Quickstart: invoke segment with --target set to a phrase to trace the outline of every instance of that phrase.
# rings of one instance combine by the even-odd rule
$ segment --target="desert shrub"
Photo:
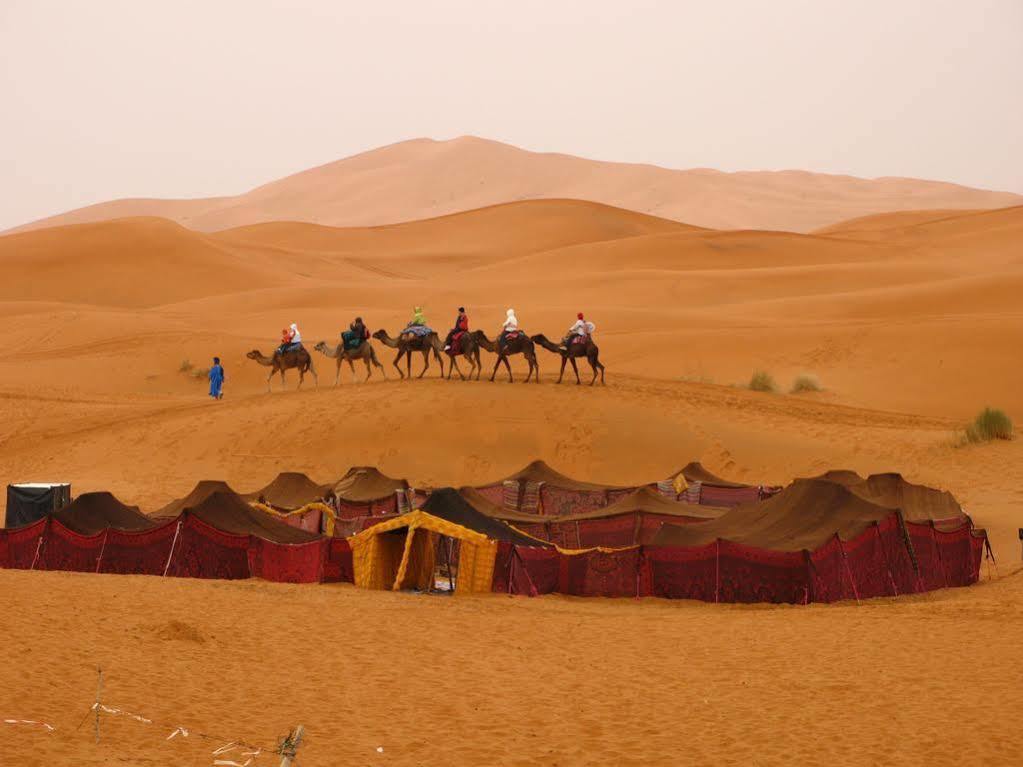
[[[822,387],[819,380],[815,374],[801,374],[794,380],[791,391],[793,393],[814,392],[821,391]]]
[[[179,372],[183,373],[187,373],[193,370],[194,366],[187,358],[180,363],[179,368]]]
[[[204,379],[208,378],[210,370],[209,368],[196,368],[192,370],[191,375],[196,379]]]
[[[1001,410],[988,407],[979,413],[972,423],[966,429],[966,437],[969,442],[981,442],[999,439],[1012,439],[1013,433],[1013,424],[1009,417]]]
[[[777,387],[775,381],[766,371],[756,371],[752,376],[749,384],[749,388],[754,391],[763,392],[777,392]]]

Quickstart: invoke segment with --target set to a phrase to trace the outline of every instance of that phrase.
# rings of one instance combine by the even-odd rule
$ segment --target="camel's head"
[[[327,345],[325,341],[320,341],[314,345],[314,350],[322,352],[326,352],[328,349]]]
[[[387,334],[385,330],[381,329],[372,333],[372,337],[378,340],[383,340],[387,338]]]
[[[548,341],[544,334],[537,334],[530,337],[531,340],[535,343],[540,343]]]
[[[260,358],[262,356],[259,350],[254,349],[247,353],[246,356],[247,358],[255,360]]]

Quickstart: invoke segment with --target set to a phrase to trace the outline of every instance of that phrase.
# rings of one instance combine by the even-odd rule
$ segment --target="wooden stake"
[[[301,743],[302,737],[304,733],[304,726],[298,725],[295,730],[285,741],[281,749],[282,759],[280,763],[280,767],[291,767],[297,751]]]
[[[101,697],[103,681],[103,676],[101,667],[97,665],[98,679],[96,698],[94,709],[94,721],[95,737],[96,743],[100,743],[100,713]]]

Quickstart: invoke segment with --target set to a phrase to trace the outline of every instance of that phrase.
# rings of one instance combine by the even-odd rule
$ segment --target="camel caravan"
[[[462,380],[479,380],[483,371],[481,350],[498,356],[489,380],[494,381],[503,364],[510,382],[514,381],[509,358],[521,354],[529,366],[525,382],[540,382],[536,350],[538,346],[560,357],[561,363],[557,384],[562,382],[567,364],[571,366],[578,384],[582,384],[576,360],[585,358],[592,370],[591,386],[600,378],[601,385],[605,383],[604,366],[599,359],[599,349],[593,338],[595,325],[579,313],[575,322],[558,344],[551,341],[543,334],[529,335],[520,329],[514,310],[509,308],[499,336],[492,341],[483,330],[470,330],[468,317],[463,306],[459,308],[455,323],[444,339],[428,326],[421,307],[415,307],[412,319],[396,337],[381,329],[371,334],[360,317],[356,317],[334,346],[320,340],[313,349],[336,362],[335,386],[339,385],[343,363],[348,362],[353,382],[357,381],[355,361],[362,360],[366,369],[365,381],[369,381],[375,366],[387,380],[386,368],[379,360],[371,338],[396,351],[393,365],[401,379],[413,379],[412,360],[414,354],[422,354],[423,368],[416,378],[422,378],[430,368],[431,356],[438,363],[441,378],[445,377],[444,358],[448,359],[447,380],[456,372]],[[308,372],[318,387],[318,377],[312,356],[304,346],[298,327],[294,323],[282,332],[281,343],[269,357],[254,349],[245,356],[270,370],[266,381],[270,392],[275,374],[280,376],[281,388],[285,387],[285,370],[298,370],[300,389]],[[460,356],[469,364],[468,376],[464,374],[457,361]]]

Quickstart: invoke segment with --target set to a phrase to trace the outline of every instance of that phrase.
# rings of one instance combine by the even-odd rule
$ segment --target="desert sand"
[[[806,232],[853,217],[907,210],[992,208],[1023,204],[1022,195],[970,188],[943,182],[894,177],[871,179],[794,170],[727,173],[705,168],[674,170],[648,165],[607,162],[562,154],[533,152],[492,140],[467,136],[444,141],[421,138],[381,147],[276,180],[236,196],[201,199],[126,199],[103,202],[27,224],[19,230],[138,216],[164,217],[203,232],[274,221],[297,221],[333,226],[369,226],[423,219],[517,200],[578,198],[705,227],[728,229],[777,229]]]
[[[57,731],[0,724],[0,754],[18,753],[20,764],[211,764],[213,743],[164,739],[176,725],[265,743],[300,722],[311,731],[302,764],[949,764],[1014,764],[1023,691],[1018,655],[1023,634],[1017,529],[1023,522],[1023,450],[1019,441],[961,446],[962,427],[985,404],[1000,407],[1021,422],[1023,206],[980,211],[977,204],[859,217],[808,233],[717,229],[577,200],[525,200],[394,226],[348,228],[282,221],[201,233],[164,218],[135,217],[0,236],[0,311],[14,348],[0,360],[0,481],[73,481],[75,493],[103,489],[150,512],[185,494],[199,478],[224,479],[241,492],[259,488],[283,470],[302,471],[324,483],[354,464],[370,464],[420,485],[479,483],[507,474],[537,457],[578,478],[624,485],[661,478],[692,459],[729,478],[778,484],[833,468],[902,472],[909,480],[949,489],[991,537],[998,563],[984,563],[980,585],[917,597],[804,608],[489,596],[453,600],[334,587],[0,571],[0,636],[9,654],[0,678],[0,718],[47,720]],[[372,329],[396,331],[420,303],[432,325],[445,330],[463,303],[474,326],[495,334],[509,305],[528,332],[559,336],[581,310],[595,322],[608,386],[555,385],[557,359],[540,350],[542,383],[525,385],[525,363],[513,359],[516,384],[443,380],[397,381],[391,351],[377,347],[390,379],[333,386],[333,361],[317,355],[320,387],[266,393],[266,371],[243,357],[253,347],[269,353],[282,326],[298,321],[307,344],[330,340],[358,313]],[[96,664],[105,669],[107,701],[160,723],[105,718],[102,745],[80,723],[94,697]],[[182,362],[204,367],[218,353],[227,370],[226,399],[214,403]],[[772,373],[783,392],[753,393],[743,386],[758,368]],[[784,393],[802,372],[819,376],[823,392]]]

